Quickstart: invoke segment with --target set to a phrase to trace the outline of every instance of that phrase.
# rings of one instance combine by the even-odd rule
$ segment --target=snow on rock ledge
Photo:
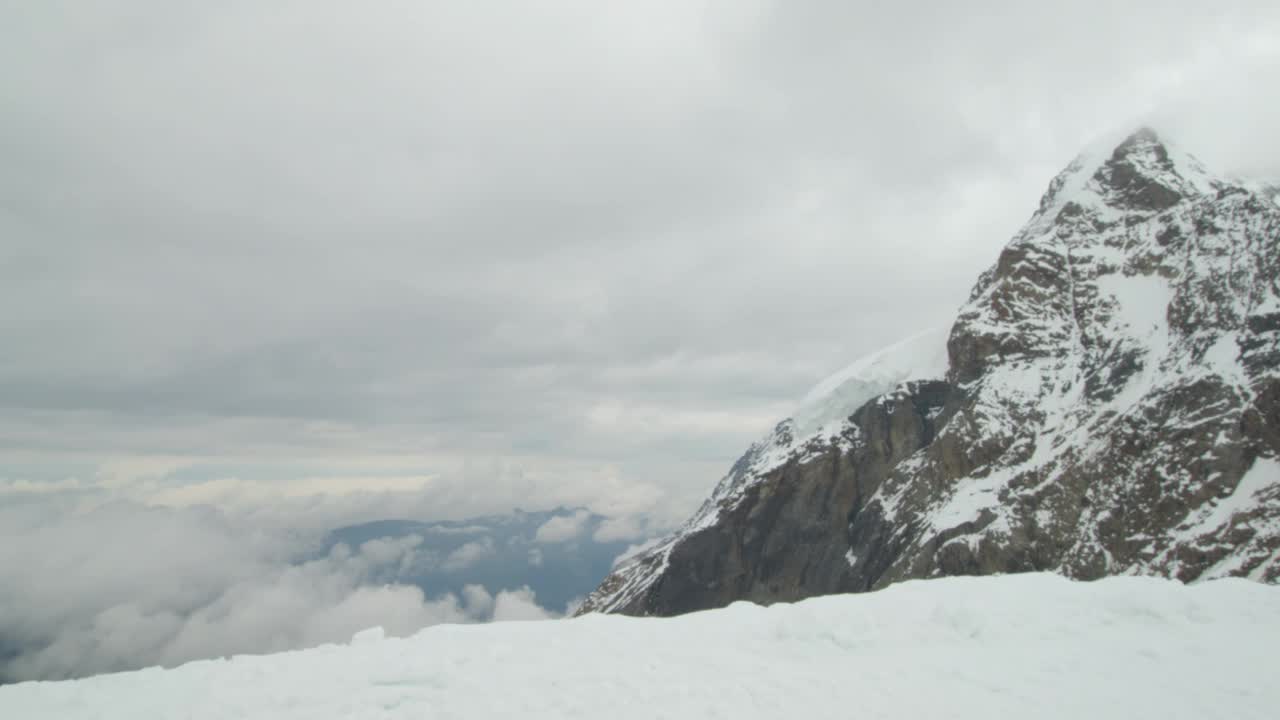
[[[823,380],[807,393],[790,417],[782,421],[766,436],[752,445],[724,476],[696,513],[675,533],[619,563],[602,587],[588,597],[577,613],[618,611],[643,597],[667,568],[674,548],[688,535],[711,527],[722,520],[722,513],[737,506],[751,489],[773,471],[789,462],[804,462],[832,449],[848,449],[859,429],[849,421],[852,414],[870,400],[888,394],[909,381],[937,380],[945,376],[948,366],[945,330],[938,328],[924,331],[862,358]]]
[[[846,419],[866,401],[890,391],[907,380],[943,379],[947,371],[946,328],[935,328],[918,334],[861,359],[822,381],[805,396],[792,418],[796,437],[802,442],[818,433],[835,434]]]

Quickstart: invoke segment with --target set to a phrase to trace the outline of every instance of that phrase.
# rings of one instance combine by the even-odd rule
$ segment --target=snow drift
[[[716,718],[794,717],[953,718],[1271,718],[1280,704],[1280,686],[1274,679],[1274,638],[1280,635],[1280,588],[1233,578],[1190,586],[1155,578],[1112,578],[1085,584],[1045,573],[1010,576],[909,581],[874,593],[825,597],[765,608],[744,603],[669,619],[592,615],[571,620],[479,626],[434,626],[409,639],[383,639],[378,631],[358,634],[351,645],[191,664],[59,683],[31,683],[0,687],[0,718],[50,718],[330,719],[349,718]]]

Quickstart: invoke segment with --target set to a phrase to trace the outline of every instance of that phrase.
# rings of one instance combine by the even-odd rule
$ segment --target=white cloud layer
[[[535,541],[541,543],[557,543],[566,542],[576,539],[582,535],[591,516],[588,511],[582,510],[568,516],[554,516],[537,529],[535,536]]]
[[[625,515],[617,517],[605,519],[593,534],[593,540],[597,542],[606,542],[634,540],[654,534],[649,527],[650,523],[647,517],[639,515]]]
[[[383,583],[379,578],[411,565],[421,537],[369,541],[354,550],[341,545],[325,556],[313,557],[308,537],[281,531],[265,531],[209,508],[148,508],[121,501],[75,514],[41,496],[27,496],[27,502],[0,504],[0,623],[0,680],[53,679],[236,654],[272,652],[347,640],[358,630],[381,625],[390,635],[404,636],[433,624],[513,619],[546,619],[555,615],[539,608],[529,588],[498,592],[495,598],[479,586],[468,587],[461,595],[426,598],[418,587]]]
[[[484,539],[464,544],[448,555],[442,563],[444,569],[452,571],[462,570],[471,566],[481,560],[494,554],[495,550],[493,542],[488,537]]]

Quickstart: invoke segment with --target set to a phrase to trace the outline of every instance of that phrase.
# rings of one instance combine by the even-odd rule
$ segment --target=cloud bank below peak
[[[559,618],[570,595],[550,593],[555,606],[545,609],[529,585],[500,585],[516,576],[499,568],[482,577],[490,584],[422,580],[421,568],[436,568],[464,579],[473,565],[496,554],[494,535],[448,534],[465,543],[444,556],[421,534],[375,532],[355,543],[323,542],[314,533],[264,528],[210,507],[159,508],[118,501],[83,511],[68,510],[55,495],[47,494],[0,504],[0,573],[9,580],[0,585],[0,682],[60,679],[246,653],[269,653],[349,640],[358,631],[377,626],[392,636],[406,636],[433,624]],[[600,578],[589,578],[571,592],[581,594]],[[599,564],[606,565],[619,546],[607,549]],[[494,525],[485,525],[479,533],[494,533]]]

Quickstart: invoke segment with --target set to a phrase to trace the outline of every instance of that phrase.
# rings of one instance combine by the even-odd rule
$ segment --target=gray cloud
[[[567,1],[520,9],[492,4],[200,3],[117,0],[90,5],[54,1],[12,11],[0,30],[4,168],[0,171],[4,356],[0,363],[3,460],[66,465],[68,454],[130,453],[261,457],[264,444],[295,460],[334,446],[323,428],[341,428],[349,455],[371,439],[403,455],[443,448],[480,458],[521,456],[525,468],[606,457],[635,480],[657,481],[687,509],[741,445],[761,431],[824,373],[915,328],[942,322],[1034,203],[1048,178],[1098,132],[1153,118],[1176,129],[1195,150],[1226,167],[1267,171],[1280,167],[1274,98],[1280,14],[1270,3],[1078,3],[1045,8],[1013,2],[886,7],[834,2],[661,2],[621,7]]]

